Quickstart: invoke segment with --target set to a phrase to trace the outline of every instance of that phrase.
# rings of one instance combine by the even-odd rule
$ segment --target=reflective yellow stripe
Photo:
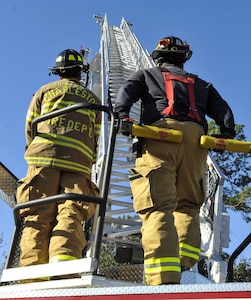
[[[96,135],[99,135],[101,131],[101,124],[94,124],[94,131]]]
[[[27,111],[26,120],[28,122],[32,122],[33,119],[40,116],[41,115],[30,110]]]
[[[181,271],[180,264],[180,259],[176,257],[165,257],[161,258],[156,258],[146,259],[144,262],[145,274],[149,274],[165,272],[171,271],[172,272],[179,272]]]
[[[72,61],[76,61],[76,59],[74,55],[73,54],[69,54],[68,59],[68,60]]]
[[[39,157],[25,157],[25,161],[26,160],[28,165],[48,166],[56,167],[66,169],[73,171],[81,172],[85,173],[89,175],[91,173],[91,169],[81,164],[75,162],[63,160],[55,158]]]
[[[180,272],[181,270],[181,268],[177,266],[175,267],[176,266],[171,267],[173,266],[159,266],[161,267],[145,268],[145,274],[149,274],[165,272]]]
[[[54,111],[63,108],[68,107],[72,105],[79,103],[77,102],[69,101],[65,101],[60,99],[60,100],[53,102],[49,102],[43,105],[41,113],[36,113],[30,110],[28,110],[26,117],[26,122],[32,123],[33,119],[42,115],[44,115],[52,111]],[[101,125],[97,124],[95,124],[96,116],[96,114],[94,110],[86,109],[78,109],[77,112],[86,116],[87,116],[92,124],[97,127],[95,130],[96,134],[99,134]],[[61,117],[59,116],[60,117],[55,117],[57,118]]]
[[[53,143],[53,144],[62,146],[74,149],[79,151],[85,155],[90,159],[92,160],[94,155],[94,151],[87,146],[82,142],[73,138],[72,138],[65,136],[55,134],[51,134],[47,133],[48,134],[41,134],[38,136],[36,136],[32,142],[32,144],[38,144]]]
[[[192,246],[185,243],[180,243],[180,248],[179,252],[181,256],[191,257],[192,258],[196,260],[199,260],[200,249]]]
[[[52,256],[54,257],[50,258],[49,263],[51,263],[63,261],[76,260],[77,258],[73,256],[69,255],[55,255],[57,256]]]
[[[43,115],[52,111],[71,106],[78,103],[78,102],[69,101],[65,101],[60,99],[60,100],[53,102],[49,102],[43,105],[41,113],[41,115]],[[96,115],[94,110],[86,109],[80,109],[76,111],[89,117],[91,122],[94,123]]]

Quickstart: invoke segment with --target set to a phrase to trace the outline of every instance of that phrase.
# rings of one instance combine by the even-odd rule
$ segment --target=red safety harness
[[[187,84],[188,86],[189,102],[189,111],[188,116],[193,119],[194,119],[199,122],[202,121],[202,120],[197,110],[196,105],[194,91],[194,84],[196,77],[195,75],[189,74],[186,78],[170,74],[170,72],[162,72],[164,79],[165,84],[166,96],[168,100],[168,107],[165,108],[162,112],[162,114],[166,115],[177,116],[180,114],[174,110],[174,89],[172,80],[174,80],[182,82]]]

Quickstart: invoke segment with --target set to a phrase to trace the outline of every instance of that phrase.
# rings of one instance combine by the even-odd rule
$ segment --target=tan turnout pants
[[[170,282],[179,283],[181,276],[181,266],[191,267],[198,261],[201,241],[200,237],[199,210],[204,200],[204,179],[206,164],[207,150],[199,147],[199,138],[204,132],[203,128],[195,123],[187,122],[179,122],[171,119],[159,120],[152,125],[162,127],[180,130],[183,132],[183,141],[181,144],[159,141],[151,139],[144,139],[142,145],[142,157],[137,158],[135,169],[132,169],[131,184],[134,202],[134,208],[139,214],[142,220],[142,243],[144,251],[145,277],[147,283],[151,285],[156,285]]]
[[[22,210],[21,213],[24,217],[24,227],[20,243],[20,266],[26,266],[46,263],[55,261],[77,259],[82,258],[82,252],[86,245],[86,240],[84,235],[82,222],[91,218],[95,211],[96,204],[80,202],[69,200],[58,203],[55,202],[41,206],[37,206]],[[98,192],[96,187],[86,175],[64,171],[52,168],[28,166],[27,176],[20,180],[20,184],[17,190],[17,202],[19,203],[55,195],[61,193],[74,193],[88,195],[97,196]]]

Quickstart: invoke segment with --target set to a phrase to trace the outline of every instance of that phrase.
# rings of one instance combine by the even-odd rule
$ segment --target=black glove
[[[129,117],[122,119],[121,126],[120,130],[122,134],[127,136],[131,135],[132,131],[132,124],[136,123],[137,122],[133,119]]]
[[[231,134],[224,132],[226,133],[222,132],[224,133],[217,134],[213,134],[210,136],[217,138],[229,139],[233,139],[234,138]]]

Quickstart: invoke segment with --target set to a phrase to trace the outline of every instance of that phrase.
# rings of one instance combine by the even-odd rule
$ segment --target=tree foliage
[[[251,260],[243,257],[242,256],[238,264],[234,264],[234,281],[237,282],[251,282]]]
[[[240,211],[243,217],[246,222],[251,222],[251,178],[250,174],[251,168],[250,160],[251,156],[251,152],[247,154],[234,152],[224,151],[218,151],[210,150],[211,154],[225,176],[226,180],[224,186],[224,202],[227,206],[236,211]],[[235,140],[246,141],[246,137],[244,133],[244,125],[237,125],[235,126],[236,134]],[[214,121],[209,121],[209,135],[216,134],[220,133],[218,128]]]
[[[113,266],[117,266],[120,264],[116,262],[114,256],[115,258],[116,250],[113,244],[105,243],[104,242],[101,246],[99,260],[99,268],[104,268]]]

